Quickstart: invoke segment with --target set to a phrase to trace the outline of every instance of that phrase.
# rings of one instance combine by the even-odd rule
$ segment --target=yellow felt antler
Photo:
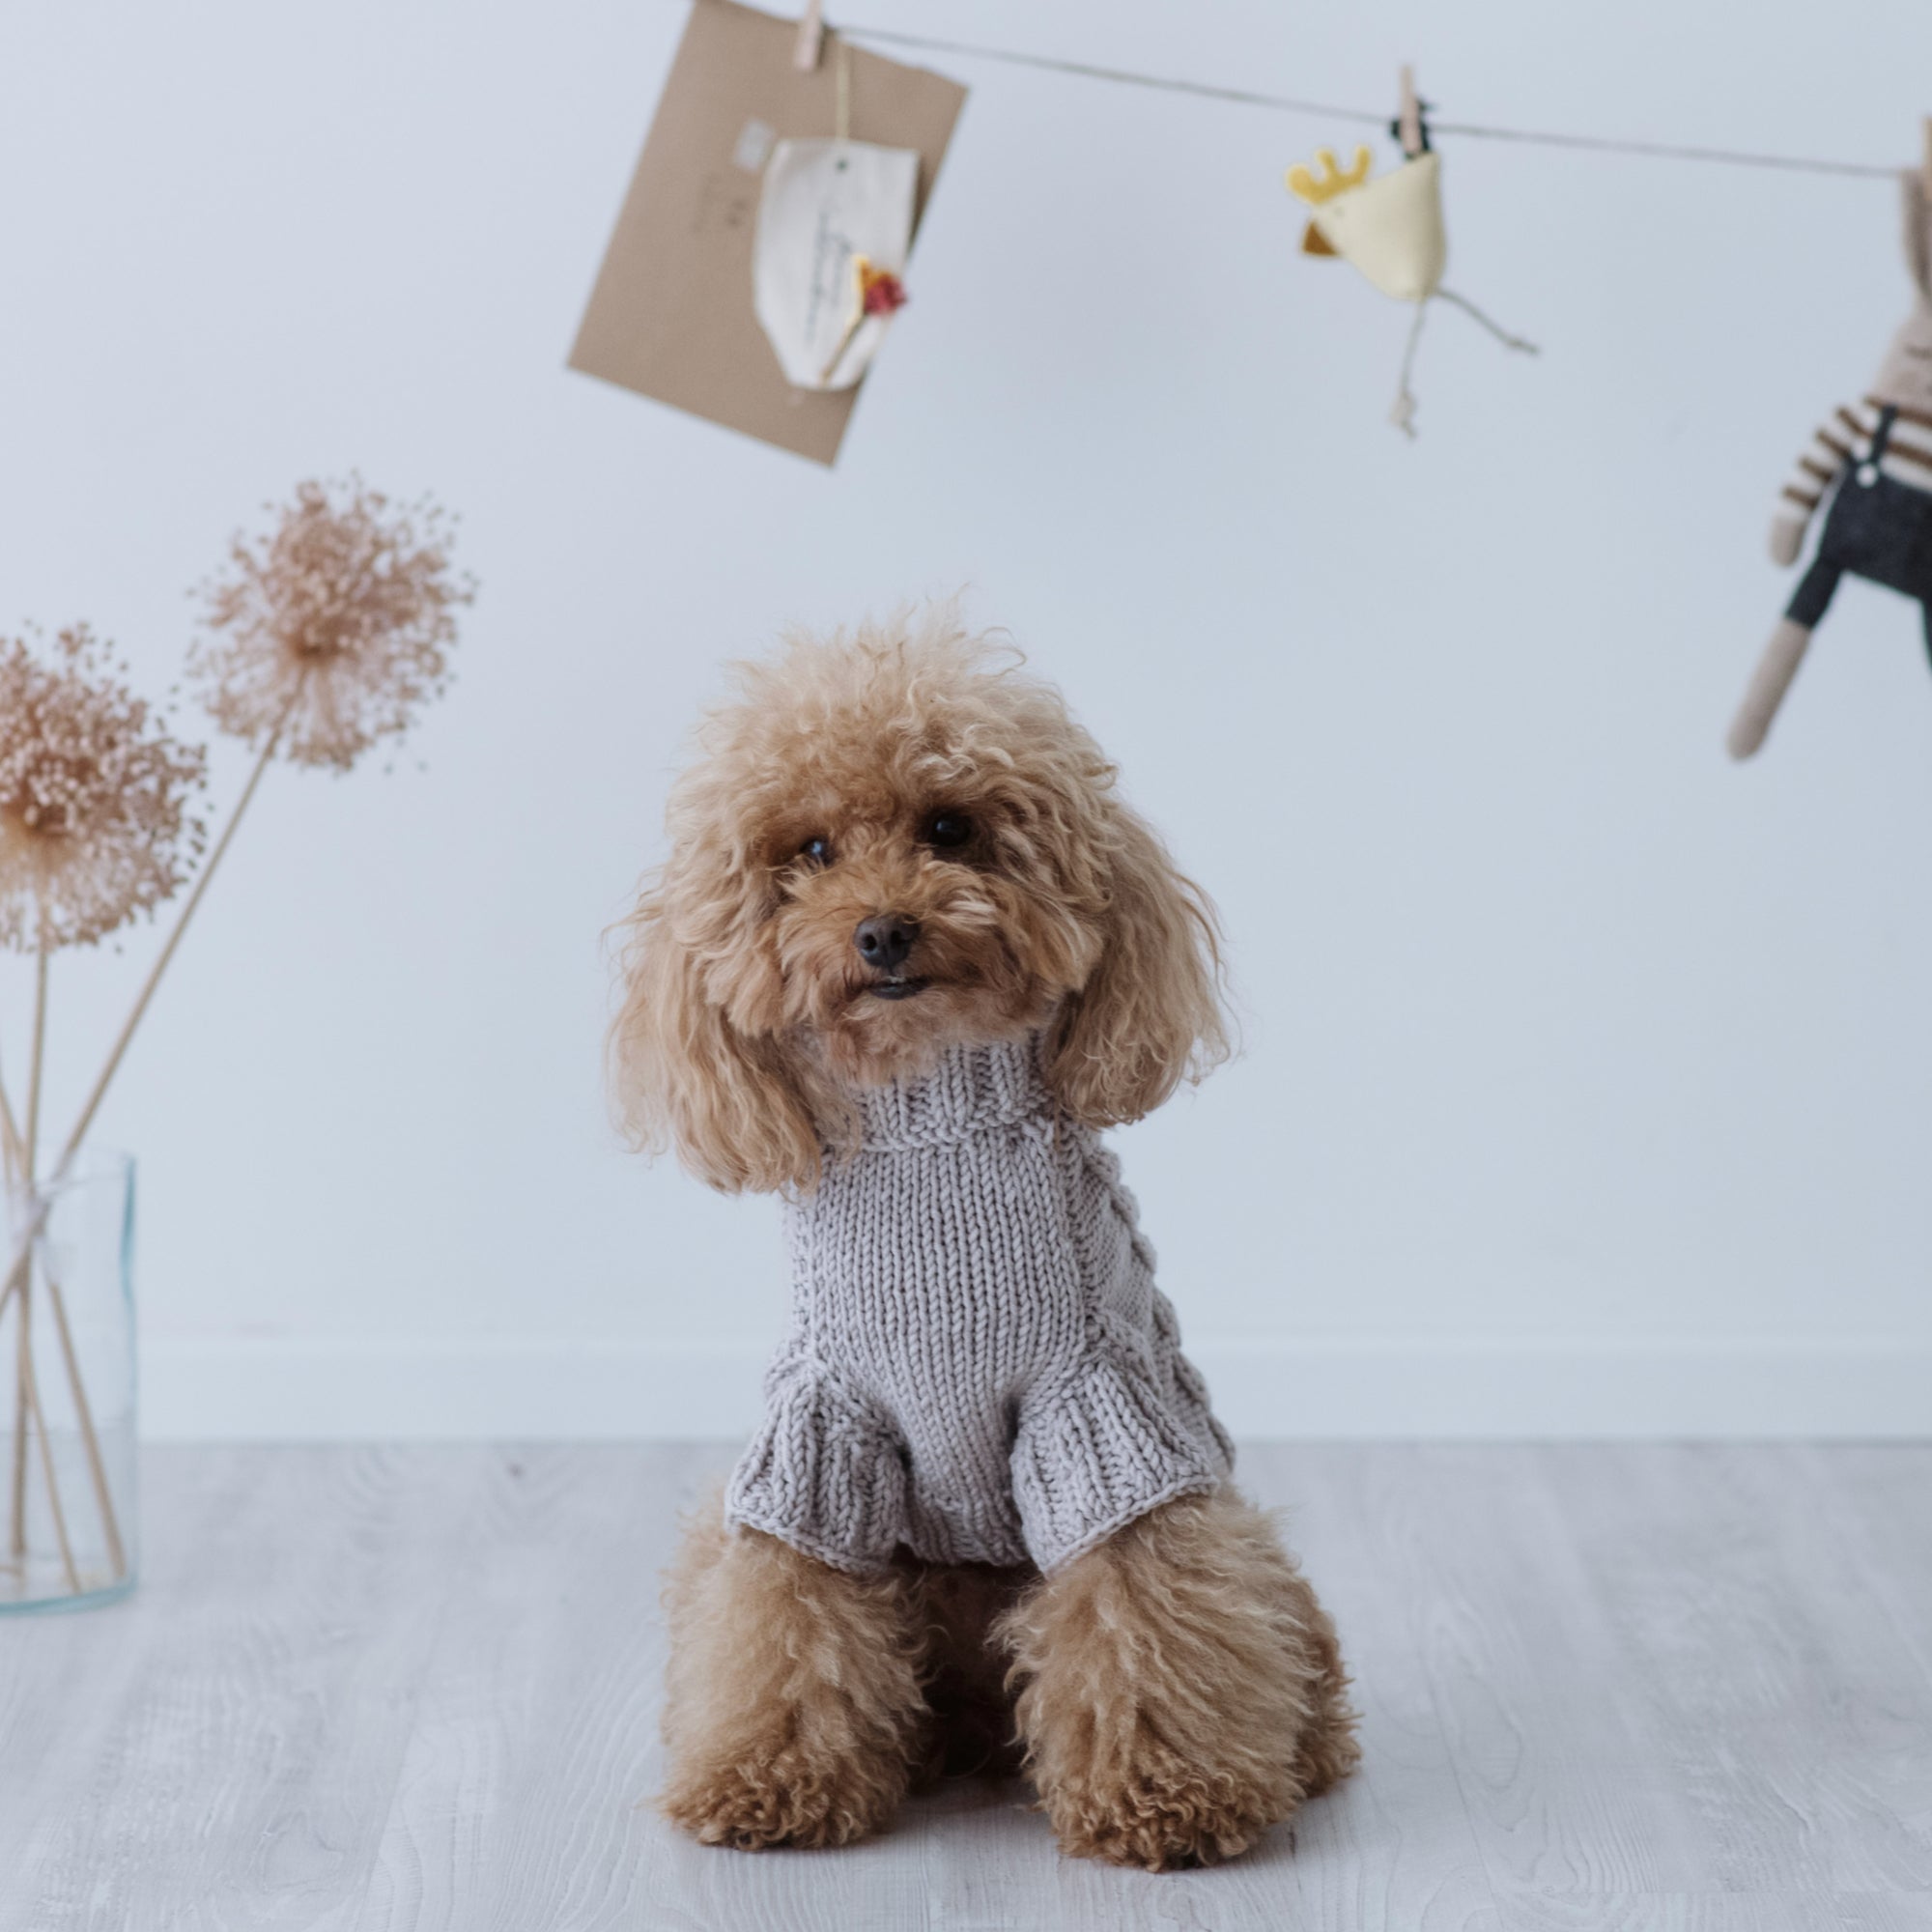
[[[1321,171],[1320,176],[1306,164],[1298,163],[1289,169],[1286,178],[1288,188],[1298,198],[1312,206],[1321,206],[1348,189],[1361,185],[1368,178],[1372,163],[1370,150],[1365,146],[1357,146],[1350,168],[1345,173],[1340,168],[1333,151],[1324,147],[1317,151],[1316,159]]]

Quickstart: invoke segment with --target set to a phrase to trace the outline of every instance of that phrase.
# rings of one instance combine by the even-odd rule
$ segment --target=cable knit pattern
[[[1057,1568],[1165,1500],[1212,1488],[1231,1466],[1232,1446],[1210,1414],[1201,1378],[1180,1353],[1173,1310],[1153,1284],[1154,1261],[1113,1156],[1091,1131],[1057,1119],[1031,1043],[953,1049],[929,1078],[863,1093],[861,1150],[785,1209],[793,1286],[792,1328],[765,1377],[766,1415],[728,1488],[727,1515],[847,1571],[876,1571],[902,1543],[924,1560]]]

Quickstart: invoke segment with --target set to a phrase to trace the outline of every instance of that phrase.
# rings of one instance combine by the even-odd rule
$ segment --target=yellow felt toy
[[[1328,148],[1317,151],[1320,175],[1299,163],[1288,171],[1290,190],[1315,210],[1303,238],[1305,252],[1336,255],[1349,262],[1380,292],[1396,299],[1420,303],[1437,292],[1446,260],[1446,239],[1441,215],[1438,156],[1431,151],[1388,176],[1370,181],[1371,157],[1367,147],[1357,147],[1351,167],[1345,174]]]
[[[1317,168],[1298,163],[1288,170],[1287,187],[1312,210],[1302,242],[1305,253],[1336,256],[1350,263],[1382,295],[1416,305],[1390,420],[1412,436],[1415,400],[1408,382],[1428,302],[1438,297],[1465,310],[1509,348],[1534,353],[1534,345],[1507,333],[1462,296],[1440,286],[1448,253],[1442,210],[1440,158],[1431,148],[1408,69],[1402,75],[1403,102],[1397,125],[1406,158],[1392,174],[1371,180],[1370,150],[1357,146],[1350,168],[1342,169],[1332,149],[1317,150]]]

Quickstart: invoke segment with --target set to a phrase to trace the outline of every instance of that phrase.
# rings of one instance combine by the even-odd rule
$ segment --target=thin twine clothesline
[[[838,25],[836,32],[853,42],[874,42],[985,60],[1106,82],[1322,118],[1386,128],[1392,119],[1387,113],[1329,104],[1248,89],[1147,73],[1057,57],[884,29]],[[1901,171],[1898,167],[1672,143],[1621,140],[1604,137],[1486,126],[1429,118],[1430,132],[1576,150],[1844,177],[1895,180]]]

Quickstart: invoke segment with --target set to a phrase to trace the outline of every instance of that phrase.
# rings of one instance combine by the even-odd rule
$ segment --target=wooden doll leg
[[[1761,747],[1813,636],[1811,627],[1788,616],[1780,619],[1767,644],[1725,740],[1731,756],[1740,760],[1749,757]]]

